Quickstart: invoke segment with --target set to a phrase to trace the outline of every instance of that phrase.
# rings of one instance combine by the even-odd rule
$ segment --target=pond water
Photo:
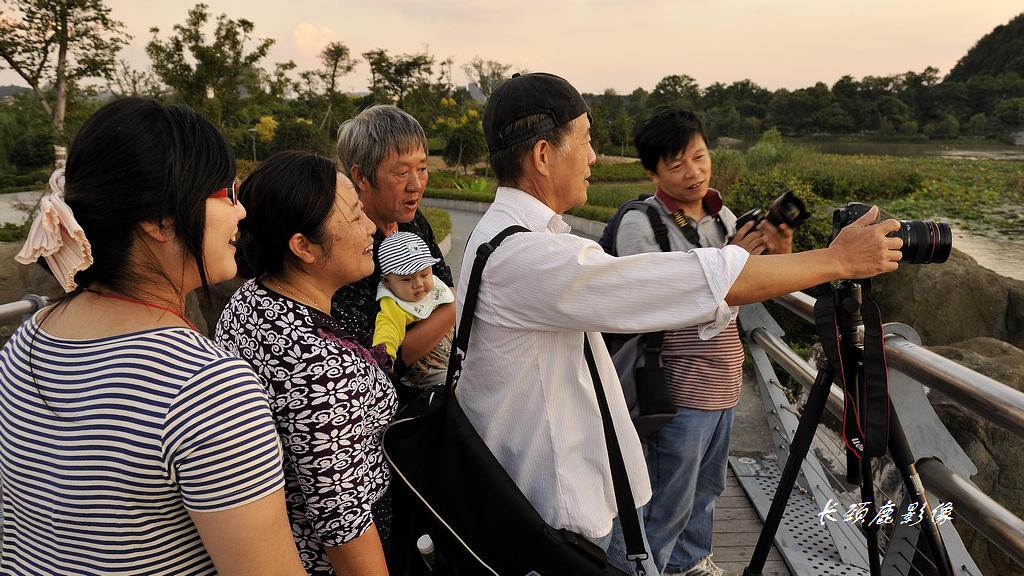
[[[971,232],[963,230],[954,225],[952,229],[953,237],[952,246],[974,258],[980,265],[1001,275],[1018,280],[1024,281],[1024,239],[1016,237],[990,233]]]
[[[870,155],[883,155],[905,157],[933,157],[1024,161],[1024,146],[979,143],[967,145],[947,145],[939,143],[867,143],[845,142],[809,142],[802,143],[823,153],[849,155],[861,154]]]
[[[828,154],[853,155],[883,155],[903,157],[934,157],[1024,161],[1024,146],[1017,146],[984,142],[965,144],[946,144],[939,142],[905,143],[857,142],[803,140],[788,141]],[[750,147],[748,142],[735,142],[727,145],[731,148],[742,151]]]

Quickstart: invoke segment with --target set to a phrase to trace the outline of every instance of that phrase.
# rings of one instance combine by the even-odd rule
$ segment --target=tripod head
[[[863,339],[860,329],[863,325],[863,317],[861,313],[862,301],[862,285],[856,281],[848,280],[841,280],[832,290],[832,298],[835,305],[836,317],[836,325],[838,332],[840,346],[859,346],[863,344]]]

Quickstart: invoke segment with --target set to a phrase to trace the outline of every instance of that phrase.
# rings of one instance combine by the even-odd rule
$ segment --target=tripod
[[[879,404],[878,387],[869,395],[864,379],[865,365],[875,374],[885,372],[884,359],[864,358],[864,340],[859,329],[863,325],[861,284],[846,280],[819,295],[819,304],[824,303],[828,311],[834,310],[834,319],[830,320],[838,336],[833,339],[835,354],[825,353],[817,365],[818,370],[790,447],[790,453],[748,567],[744,569],[743,576],[760,576],[773,543],[798,475],[826,406],[831,387],[838,369],[842,370],[847,403],[855,402],[858,429],[864,429],[867,409],[884,410],[888,417],[888,428],[883,447],[875,438],[875,449],[864,452],[864,437],[847,442],[847,481],[861,486],[862,501],[868,505],[866,518],[873,519],[877,513],[874,497],[870,453],[876,452],[883,457],[886,447],[900,473],[908,495],[921,513],[921,528],[940,576],[954,576],[953,568],[931,513],[909,444],[885,388],[883,404]],[[881,570],[878,546],[879,523],[871,521],[861,525],[865,536],[871,576],[880,576]],[[865,333],[877,335],[877,345],[881,346],[880,320],[877,331],[865,329]],[[815,311],[820,334],[822,325],[821,308],[816,304]],[[828,347],[828,338],[822,336],[823,346]],[[877,310],[872,302],[871,307],[877,320]],[[840,359],[837,367],[831,357]],[[869,405],[869,397],[876,406]]]

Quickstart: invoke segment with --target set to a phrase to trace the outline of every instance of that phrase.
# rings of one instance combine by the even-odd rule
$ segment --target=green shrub
[[[814,191],[823,198],[831,200],[868,202],[907,195],[919,189],[924,179],[920,171],[911,163],[902,158],[869,156],[816,155],[785,164],[785,169],[810,184]]]
[[[712,167],[711,186],[721,192],[728,192],[736,181],[746,173],[746,161],[743,153],[727,148],[718,148],[711,151]]]
[[[598,162],[591,166],[591,171],[590,182],[617,182],[640,181],[647,181],[648,178],[640,162],[637,161],[628,163],[608,163]]]
[[[27,237],[32,221],[30,220],[21,225],[10,223],[6,223],[2,226],[0,226],[0,242],[23,242]]]
[[[494,191],[486,192],[476,192],[456,189],[436,188],[430,186],[424,191],[424,196],[433,198],[459,200],[478,202],[493,202],[495,197]]]
[[[794,251],[803,251],[827,246],[828,239],[831,233],[831,218],[832,210],[821,197],[814,193],[808,184],[795,176],[778,170],[772,170],[744,177],[737,181],[725,199],[726,205],[738,216],[754,208],[759,208],[767,212],[774,201],[785,192],[790,191],[803,201],[808,211],[812,214],[811,219],[795,230],[793,246]]]
[[[428,154],[440,156],[442,154],[445,144],[445,140],[440,137],[432,137],[427,139],[428,145]]]
[[[616,208],[628,200],[637,198],[641,194],[653,194],[656,188],[652,182],[648,181],[628,183],[603,183],[591,184],[587,193],[588,198],[587,205],[612,207]]]
[[[567,211],[568,214],[578,217],[599,222],[607,222],[610,218],[617,210],[618,206],[610,206],[592,205],[588,204],[572,208]]]
[[[459,177],[455,183],[457,188],[464,191],[481,193],[486,192],[495,192],[497,185],[489,181],[484,177],[483,176],[473,179]]]
[[[430,188],[450,189],[454,189],[458,188],[459,177],[454,171],[446,170],[431,170],[429,173],[429,177],[428,181]]]

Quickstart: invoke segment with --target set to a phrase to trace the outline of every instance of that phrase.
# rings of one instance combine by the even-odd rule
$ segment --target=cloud
[[[329,28],[325,27],[318,28],[310,23],[303,21],[296,26],[292,33],[295,48],[301,58],[310,60],[315,59],[327,44],[337,39],[337,34]]]

